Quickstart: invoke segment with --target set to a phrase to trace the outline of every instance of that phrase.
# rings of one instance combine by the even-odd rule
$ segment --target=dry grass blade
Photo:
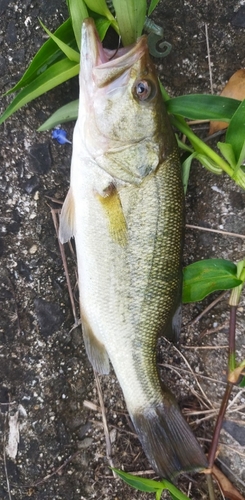
[[[83,406],[94,411],[101,413],[101,408],[97,405],[92,402],[85,400],[84,399]]]
[[[245,239],[245,235],[237,233],[229,232],[221,230],[213,229],[200,226],[198,226],[190,224],[186,224],[186,228],[199,230],[219,234],[223,236],[228,236]]]
[[[208,329],[202,332],[198,335],[198,339],[199,341],[204,337],[207,335],[212,335],[210,334],[216,333],[229,325],[229,323],[230,322],[226,321],[220,325],[219,324],[216,328]],[[218,346],[217,346],[218,348],[220,347]],[[227,347],[229,347],[228,345]]]
[[[210,89],[212,95],[213,93],[213,87],[212,72],[212,68],[210,52],[209,40],[208,33],[208,26],[205,22],[205,31],[206,41],[207,51],[208,65],[209,69],[210,85]]]
[[[185,373],[190,374],[190,371],[180,367],[172,367],[174,366],[166,363],[161,363],[160,366],[162,366],[171,369],[169,370],[173,369],[179,376],[181,376],[180,374],[181,372]],[[202,374],[199,373],[195,376],[198,378],[202,378],[216,383],[219,382],[219,384],[226,385],[226,382],[220,381],[214,378],[206,376]]]
[[[34,488],[41,485],[55,475],[59,474],[74,458],[80,454],[81,454],[82,450],[79,450],[72,455],[71,455],[64,461],[62,465],[57,468],[51,473],[46,475],[45,477],[38,481],[34,484],[28,487],[30,488]]]
[[[227,345],[213,345],[209,346],[183,346],[184,349],[197,351],[200,350],[215,350],[224,349],[228,349],[229,346]]]
[[[6,454],[6,428],[7,424],[8,414],[6,414],[5,419],[4,425],[3,442],[3,452],[4,468],[6,481],[7,487],[7,491],[9,500],[12,500],[10,485],[9,480],[7,467]]]
[[[207,396],[198,380],[197,376],[196,375],[190,365],[187,359],[186,358],[177,347],[173,345],[174,350],[179,354],[185,363],[193,377],[205,401],[207,401],[207,402],[211,409],[212,407],[213,409],[213,405],[212,403]]]
[[[109,463],[112,468],[114,467],[112,459],[112,450],[111,445],[110,436],[107,423],[106,415],[101,386],[98,374],[94,371],[94,375],[97,389],[99,398],[102,416],[102,419],[105,437],[106,445],[106,452],[107,458]]]
[[[227,408],[227,411],[229,411],[236,401],[245,393],[245,389],[241,389],[236,395],[233,399],[232,402],[231,400]],[[243,404],[242,406],[244,406]]]
[[[222,293],[213,301],[193,320],[188,324],[189,327],[194,325],[196,323],[209,311],[222,300],[227,295],[228,291],[225,291]]]

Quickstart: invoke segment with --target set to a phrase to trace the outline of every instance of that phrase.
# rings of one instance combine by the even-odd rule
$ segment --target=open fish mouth
[[[115,50],[105,49],[102,44],[99,38],[93,18],[88,18],[83,21],[82,36],[82,44],[81,48],[82,54],[81,60],[86,62],[86,68],[89,74],[87,74],[87,78],[92,78],[96,83],[96,87],[102,87],[112,81],[120,77],[121,74],[126,72],[139,60],[148,53],[147,35],[144,35],[139,38],[135,44]]]

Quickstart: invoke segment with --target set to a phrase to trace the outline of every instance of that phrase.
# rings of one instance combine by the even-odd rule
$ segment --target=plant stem
[[[236,368],[235,353],[235,341],[236,321],[236,316],[237,308],[238,306],[233,305],[231,306],[230,307],[230,318],[229,339],[229,353],[228,362],[229,372],[231,372]]]
[[[232,390],[233,386],[234,385],[229,382],[227,382],[226,390],[225,391],[219,413],[216,423],[210,450],[208,458],[209,462],[209,466],[210,470],[213,467],[217,450],[220,433],[222,426],[224,417]]]
[[[232,371],[236,369],[235,350],[235,344],[236,322],[236,314],[238,305],[230,305],[230,317],[229,340],[228,368],[228,379],[224,396],[223,397],[222,402],[214,431],[213,437],[209,454],[209,468],[212,468],[214,463],[219,437],[228,403],[232,391],[233,385],[229,380],[229,376]]]
[[[206,478],[208,487],[209,499],[210,500],[215,500],[215,496],[214,487],[212,476],[211,474],[208,474]]]
[[[197,152],[203,153],[213,160],[216,164],[232,178],[233,178],[234,171],[233,170],[226,161],[222,158],[211,148],[199,138],[195,134],[187,124],[183,118],[179,116],[171,116],[171,123],[179,130],[188,137],[189,140]]]

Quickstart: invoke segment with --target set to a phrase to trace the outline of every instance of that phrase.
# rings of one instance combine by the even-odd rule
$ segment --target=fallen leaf
[[[223,96],[243,101],[245,98],[245,69],[240,69],[233,74],[224,88],[220,95]],[[228,123],[221,121],[211,121],[210,123],[209,136],[216,132],[224,129],[228,127]]]
[[[24,408],[20,403],[18,407],[18,408],[14,415],[9,415],[8,420],[9,426],[8,441],[6,447],[6,452],[9,457],[14,460],[16,458],[18,451],[18,447],[20,436],[20,424],[19,417],[26,418],[27,416],[26,410]]]
[[[213,466],[212,470],[212,474],[219,484],[220,487],[225,497],[229,500],[245,500],[245,499],[220,470],[215,466]]]
[[[15,459],[17,454],[19,441],[19,420],[18,422],[19,414],[19,410],[17,410],[15,414],[13,416],[9,415],[9,430],[8,443],[6,447],[6,452],[10,458]]]

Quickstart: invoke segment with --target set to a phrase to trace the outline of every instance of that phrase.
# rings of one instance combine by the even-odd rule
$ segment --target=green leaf
[[[175,134],[176,139],[178,144],[178,147],[183,150],[190,153],[190,154],[194,152],[192,148],[185,143],[180,140],[177,134]]]
[[[38,129],[39,132],[47,130],[49,130],[62,123],[74,120],[76,120],[78,115],[78,106],[79,100],[75,100],[67,104],[60,108],[49,118],[41,125]]]
[[[53,41],[55,42],[62,52],[66,55],[69,60],[79,63],[80,59],[80,55],[79,52],[73,49],[67,44],[66,44],[48,30],[43,23],[42,23],[40,19],[39,21],[42,27]]]
[[[104,17],[100,17],[96,19],[95,18],[95,23],[97,31],[99,35],[101,41],[103,41],[108,29],[111,25],[111,21]]]
[[[151,0],[151,1],[148,11],[147,15],[150,16],[152,12],[153,12],[160,0]]]
[[[79,51],[81,47],[81,32],[83,20],[89,16],[87,8],[83,0],[67,0],[67,3],[71,18],[72,22],[73,32],[74,30],[75,37]]]
[[[240,155],[239,155],[237,163],[236,168],[235,170],[239,169],[239,167],[243,165],[245,157],[245,137],[244,138],[244,142],[242,145],[241,143],[241,148]]]
[[[158,490],[154,493],[156,493],[156,500],[161,500],[162,490],[158,489],[160,490]]]
[[[165,487],[170,493],[171,497],[175,500],[190,500],[189,497],[188,497],[184,494],[175,486],[173,484],[166,480],[165,480],[161,482],[164,483]]]
[[[114,468],[112,470],[122,479],[128,484],[138,490],[146,492],[154,492],[154,493],[159,490],[163,491],[164,487],[163,484],[159,482],[153,480],[147,479],[130,474]]]
[[[219,259],[209,259],[207,260],[202,260],[194,263],[184,268],[183,272],[184,276],[183,293],[182,298],[184,303],[199,301],[211,293],[218,290],[224,290],[233,288],[241,284],[241,280],[237,278],[237,266],[233,263],[227,260]]]
[[[169,95],[163,86],[159,78],[158,77],[158,81],[159,83],[162,96],[162,97],[164,101],[165,102],[172,99],[170,97]]]
[[[244,276],[245,268],[245,259],[240,261],[237,264],[237,276],[238,278],[243,280],[244,282],[245,278],[245,274]]]
[[[241,169],[243,168],[238,168],[238,170],[237,168],[232,176],[231,174],[232,179],[241,187],[245,190],[245,172]]]
[[[244,386],[245,388],[245,376],[244,376],[239,384],[239,386],[243,388]]]
[[[85,2],[88,8],[92,10],[92,11],[105,17],[109,20],[115,21],[115,19],[114,17],[107,6],[106,1],[104,0],[85,0]]]
[[[240,101],[233,99],[221,96],[194,94],[190,94],[170,99],[166,101],[167,110],[170,114],[179,115],[194,120],[198,119],[221,120],[229,122],[240,104]]]
[[[146,0],[113,0],[113,4],[116,12],[116,18],[118,23],[120,34],[122,38],[123,45],[126,46],[136,42],[137,38],[141,35],[143,28],[145,20],[146,12]]]
[[[37,97],[75,76],[79,73],[79,64],[76,63],[66,58],[56,63],[49,68],[37,78],[27,86],[19,92],[0,118],[0,124],[4,122],[6,119],[23,106]]]
[[[192,161],[196,158],[197,154],[196,152],[191,153],[193,154],[189,154],[189,155],[182,164],[182,180],[184,189],[184,193],[186,194],[188,185],[189,179],[190,170]]]
[[[223,172],[222,170],[215,162],[206,155],[204,154],[200,154],[198,153],[196,157],[197,160],[208,170],[217,175],[223,174],[221,173]]]
[[[56,62],[64,57],[62,52],[57,46],[51,38],[44,43],[35,56],[32,61],[28,68],[20,80],[13,88],[9,90],[6,94],[7,95],[13,92],[22,88],[30,83],[39,76],[45,71],[52,65]],[[76,42],[74,37],[74,33],[72,28],[71,19],[67,19],[55,32],[54,35],[65,43],[69,44],[70,46],[74,47],[76,46]]]
[[[223,143],[222,142],[218,142],[217,145],[224,157],[234,170],[236,166],[236,161],[234,152],[232,144],[228,144],[227,142]]]
[[[187,496],[183,494],[180,490],[167,480],[157,481],[135,476],[117,469],[111,469],[122,479],[128,484],[136,489],[141,491],[148,492],[156,493],[156,500],[160,500],[161,494],[164,489],[169,490],[171,497],[175,500],[189,500]]]
[[[236,161],[236,163],[240,160],[240,166],[244,159],[244,155],[242,159],[240,156],[243,149],[244,151],[245,133],[245,100],[239,103],[240,104],[234,114],[230,122],[226,135],[226,143],[232,144],[233,149]]]

